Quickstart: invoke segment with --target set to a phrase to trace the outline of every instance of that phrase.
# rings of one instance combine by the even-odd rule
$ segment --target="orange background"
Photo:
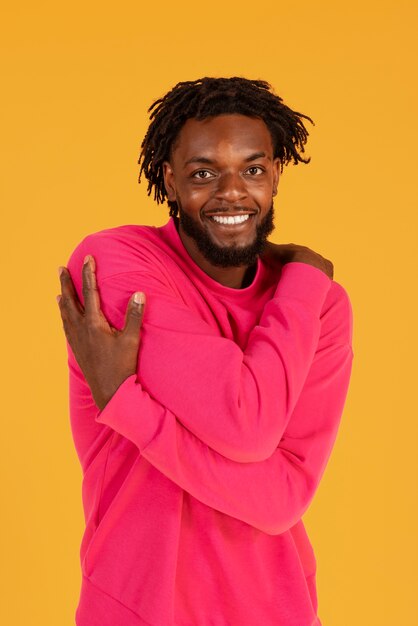
[[[3,14],[1,39],[3,104],[2,153],[2,344],[3,422],[1,545],[2,565],[0,622],[9,626],[71,626],[80,587],[79,546],[84,526],[81,499],[81,473],[69,430],[65,341],[55,297],[59,290],[57,270],[85,234],[115,225],[131,223],[164,224],[168,218],[167,205],[158,207],[146,194],[146,182],[137,185],[139,147],[148,125],[147,107],[178,82],[208,75],[266,79],[291,107],[314,118],[307,147],[312,163],[284,169],[275,204],[277,217],[273,241],[305,244],[334,261],[336,279],[349,291],[354,313],[354,358],[352,380],[337,443],[314,501],[304,519],[317,556],[319,613],[324,626],[413,626],[417,613],[417,367],[417,225],[416,186],[417,174],[416,3],[403,1],[263,3],[190,2],[152,3],[144,8],[140,2],[75,2],[68,4],[45,2],[10,4]]]

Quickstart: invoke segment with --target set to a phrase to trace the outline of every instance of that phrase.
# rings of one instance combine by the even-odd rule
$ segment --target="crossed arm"
[[[111,326],[101,311],[93,270],[88,263],[83,266],[83,288],[79,281],[77,263],[73,262],[72,272],[78,295],[67,270],[62,273],[63,296],[60,305],[68,341],[83,372],[98,407],[102,409],[127,377],[137,371],[140,384],[153,397],[174,413],[184,425],[212,448],[227,457],[239,461],[258,461],[269,457],[278,445],[304,384],[315,353],[323,325],[319,316],[332,281],[321,271],[302,263],[289,263],[283,267],[281,277],[273,297],[265,305],[259,322],[251,331],[244,351],[232,340],[221,335],[216,324],[210,324],[190,308],[144,261],[139,271],[131,271],[101,280],[100,291]],[[142,304],[135,307],[131,295],[140,284],[149,299],[145,312]],[[85,297],[85,312],[76,296]],[[136,362],[140,339],[140,355],[138,368]],[[344,337],[338,336],[337,341],[344,342]],[[140,326],[145,313],[145,319],[140,333]]]
[[[350,336],[351,312],[347,298],[340,297],[327,313],[319,343],[317,338],[301,385],[292,373],[290,357],[286,354],[289,378],[285,381],[295,394],[293,402],[285,402],[280,428],[269,443],[271,451],[255,462],[245,456],[245,462],[231,459],[237,452],[228,448],[225,439],[210,429],[209,414],[195,426],[192,422],[194,404],[181,416],[147,391],[141,383],[141,369],[136,363],[144,306],[130,301],[123,330],[119,331],[109,325],[102,315],[92,266],[83,268],[84,286],[84,311],[65,269],[63,279],[63,297],[66,301],[60,303],[67,338],[75,354],[81,344],[87,356],[100,335],[107,336],[97,354],[97,368],[83,372],[87,382],[94,389],[106,362],[119,364],[118,350],[123,351],[122,366],[111,367],[112,375],[102,387],[97,386],[99,412],[96,421],[107,425],[135,443],[150,463],[187,491],[210,506],[244,521],[267,532],[278,533],[293,525],[306,509],[322,476],[335,438],[347,391],[352,359]],[[75,331],[77,316],[83,316],[83,323],[94,327],[93,331]],[[286,326],[286,314],[291,318],[291,312],[286,307],[280,310],[280,324]],[[163,328],[161,334],[165,339],[159,347],[166,350],[169,333]],[[218,430],[227,421],[228,415],[218,416]],[[254,354],[262,338],[258,336],[252,349]],[[210,446],[203,439],[214,440],[214,446]],[[71,365],[76,368],[81,364],[74,359]],[[153,320],[151,316],[149,330],[151,335]],[[152,386],[152,376],[149,376],[148,387]],[[92,324],[93,316],[101,320]],[[250,414],[246,422],[251,429]],[[272,330],[267,324],[266,335]],[[118,313],[120,322],[122,311],[121,307]],[[111,394],[112,385],[117,389]],[[78,358],[83,365],[83,356]],[[299,384],[299,392],[294,391]]]

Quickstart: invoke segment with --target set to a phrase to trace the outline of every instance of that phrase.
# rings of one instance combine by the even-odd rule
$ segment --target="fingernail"
[[[133,299],[135,303],[139,305],[143,305],[145,302],[145,295],[141,292],[136,292]]]
[[[90,259],[90,255],[86,255],[84,259],[83,265],[84,263],[84,265],[88,263]]]
[[[59,276],[61,276],[61,275],[64,270],[64,269],[61,265],[58,269]]]
[[[62,296],[61,295],[57,295],[56,298],[57,302],[59,303]]]

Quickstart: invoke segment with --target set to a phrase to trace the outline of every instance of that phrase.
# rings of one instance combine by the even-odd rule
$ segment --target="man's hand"
[[[263,256],[279,260],[282,265],[291,262],[303,262],[318,268],[326,274],[331,279],[333,279],[334,271],[332,262],[305,246],[289,243],[291,244],[275,244],[271,242],[267,242],[267,243]]]
[[[142,322],[146,296],[140,292],[135,293],[128,303],[123,330],[118,330],[110,326],[100,307],[100,300],[96,282],[94,258],[89,255],[85,258],[82,272],[84,307],[80,303],[69,272],[65,267],[60,267],[61,295],[57,296],[65,333],[69,344],[90,388],[96,405],[102,410],[124,380],[137,371],[137,363],[140,338],[140,329]]]

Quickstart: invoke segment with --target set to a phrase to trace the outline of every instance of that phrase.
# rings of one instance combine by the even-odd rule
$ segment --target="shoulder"
[[[79,275],[86,255],[91,255],[95,258],[97,276],[99,280],[103,280],[111,276],[141,269],[157,263],[161,256],[160,229],[152,226],[134,225],[123,225],[92,233],[83,238],[70,255],[67,266],[72,275]]]

